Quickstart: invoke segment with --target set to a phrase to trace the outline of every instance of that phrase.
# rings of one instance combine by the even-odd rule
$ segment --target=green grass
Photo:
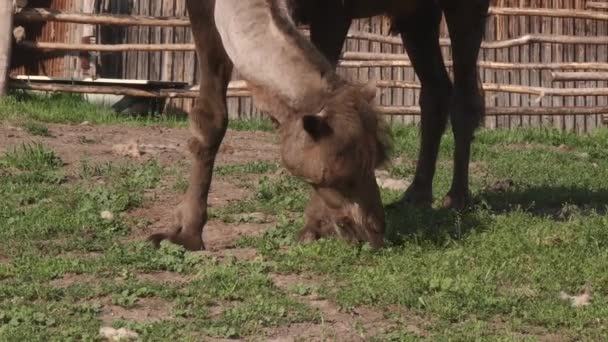
[[[0,120],[22,123],[26,131],[33,135],[49,136],[48,129],[41,123],[60,123],[79,124],[85,122],[92,124],[122,124],[143,126],[158,125],[173,127],[187,127],[188,121],[184,115],[175,113],[163,114],[118,114],[112,108],[89,103],[79,95],[73,94],[59,94],[45,95],[20,91],[14,91],[8,96],[0,98]],[[229,128],[239,131],[251,130],[266,131],[272,131],[273,127],[269,120],[261,119],[253,119],[249,120],[230,120]]]
[[[23,124],[23,128],[29,133],[34,136],[50,137],[52,136],[47,126],[38,122],[28,121]]]
[[[438,208],[450,184],[453,139],[447,132],[441,147],[434,192],[436,200],[432,209],[387,209],[387,248],[377,251],[328,239],[309,245],[296,244],[294,237],[303,224],[303,212],[308,196],[308,186],[281,171],[275,163],[259,162],[219,166],[215,176],[251,189],[251,196],[222,207],[211,207],[210,218],[239,224],[238,215],[261,212],[275,219],[274,227],[260,237],[244,236],[238,245],[255,249],[260,256],[253,261],[220,261],[206,254],[192,253],[167,243],[156,251],[143,241],[140,228],[149,224],[146,218],[134,218],[129,212],[159,199],[149,196],[152,189],[182,192],[187,185],[183,169],[162,165],[153,159],[145,162],[99,163],[88,159],[68,169],[58,154],[39,142],[7,147],[0,157],[0,341],[97,340],[102,317],[110,305],[129,310],[143,310],[150,301],[165,305],[163,320],[152,323],[114,318],[109,324],[137,331],[143,340],[200,340],[206,338],[260,338],[269,328],[286,328],[295,323],[326,324],[324,316],[303,299],[310,295],[325,298],[352,315],[366,307],[382,313],[391,328],[368,339],[375,341],[567,340],[604,341],[608,325],[608,129],[582,136],[545,129],[479,132],[473,148],[471,176],[474,208],[464,214]],[[0,105],[0,118],[14,122],[30,122],[29,134],[45,136],[42,122],[148,123],[147,119],[126,119],[71,98],[36,98],[24,102],[14,94]],[[388,170],[395,177],[411,178],[418,149],[418,130],[411,127],[394,127],[396,153],[404,159]],[[559,298],[561,291],[576,295],[588,284],[592,289],[591,305],[575,309]],[[300,275],[299,282],[282,289],[272,281],[273,274]],[[492,184],[509,179],[514,184],[503,192],[492,191]],[[161,282],[161,277],[141,275],[158,271],[183,281]],[[383,190],[384,204],[393,202],[401,194]],[[259,128],[255,122],[237,122],[241,129]],[[101,218],[101,211],[113,212],[113,220]],[[421,335],[412,331],[411,325],[425,332]]]

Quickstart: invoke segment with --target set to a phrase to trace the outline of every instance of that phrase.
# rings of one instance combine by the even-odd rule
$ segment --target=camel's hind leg
[[[309,13],[311,34],[311,41],[317,48],[328,60],[335,68],[338,64],[343,46],[352,20],[347,14],[343,1],[338,0],[324,1],[321,5],[317,4],[313,6]]]
[[[394,29],[401,34],[405,47],[422,85],[419,101],[421,109],[421,145],[414,179],[412,184],[406,192],[403,201],[417,205],[430,205],[432,198],[432,185],[440,141],[446,125],[450,98],[452,91],[452,85],[444,64],[439,43],[439,25],[442,14],[439,5],[433,1],[420,2],[416,11],[407,15],[398,16],[394,18]]]
[[[202,237],[203,228],[207,220],[207,200],[210,187],[215,159],[218,150],[226,131],[228,120],[226,101],[227,86],[231,77],[232,65],[222,45],[220,37],[215,26],[214,15],[215,1],[188,0],[187,5],[192,24],[192,28],[199,59],[200,77],[200,92],[195,106],[189,115],[191,131],[193,136],[189,142],[189,148],[193,157],[188,190],[176,210],[174,224],[165,231],[151,235],[149,239],[157,246],[165,238],[190,250],[199,250],[204,248]]]
[[[469,166],[471,146],[475,129],[480,123],[485,111],[485,103],[483,93],[479,80],[477,62],[481,42],[485,28],[486,18],[490,0],[444,0],[440,2],[445,15],[451,39],[454,64],[454,92],[450,108],[452,128],[455,140],[454,168],[452,186],[444,201],[444,206],[460,210],[467,206],[469,201]]]

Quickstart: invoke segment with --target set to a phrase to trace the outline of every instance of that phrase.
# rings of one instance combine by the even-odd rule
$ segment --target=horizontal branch
[[[25,41],[25,40],[18,43],[17,46],[30,49],[43,50],[81,51],[117,52],[140,51],[195,51],[195,44],[78,44],[64,43]]]
[[[35,83],[18,80],[12,80],[8,83],[11,88],[18,89],[54,92],[84,93],[89,94],[104,94],[151,98],[196,98],[199,94],[199,90],[195,88],[189,89],[169,89],[151,90],[139,89],[132,87],[119,86],[81,85],[74,85],[51,83]],[[252,94],[238,86],[233,89],[228,89],[228,97],[246,97]]]
[[[195,88],[187,89],[175,89],[145,90],[128,87],[116,86],[73,85],[45,83],[30,83],[25,81],[15,80],[10,80],[10,87],[16,89],[35,90],[39,91],[81,93],[94,94],[108,94],[152,98],[194,98],[199,95],[199,91]],[[605,106],[601,107],[490,107],[486,108],[486,116],[509,115],[584,115],[603,114],[608,113],[608,107]],[[420,107],[410,106],[412,107],[378,107],[379,113],[387,115],[420,115]],[[243,82],[236,82],[230,85],[228,92],[228,97],[245,97],[251,95],[249,91],[243,89]]]
[[[535,116],[552,116],[575,115],[595,115],[608,113],[608,106],[603,106],[601,107],[487,107],[485,111],[487,117],[496,116],[518,116],[522,115]],[[388,107],[378,107],[379,112],[384,115],[420,115],[420,108],[415,106],[405,107]]]
[[[187,17],[156,17],[136,15],[95,14],[73,13],[68,13],[52,9],[40,8],[27,8],[15,15],[15,21],[20,22],[43,22],[48,21],[65,22],[96,25],[94,24],[121,26],[152,26],[175,27],[189,27],[190,23]]]
[[[552,72],[552,81],[556,82],[569,81],[608,81],[608,72]]]
[[[93,93],[123,95],[146,97],[198,97],[198,85],[189,89],[166,89],[157,91],[149,90],[144,90],[131,87],[117,86],[73,85],[49,83],[40,83],[17,80],[12,80],[10,86],[14,88],[47,91],[54,91],[84,93]],[[483,86],[484,90],[494,92],[503,92],[534,95],[538,96],[537,101],[547,96],[604,96],[608,95],[608,88],[549,88],[485,83]],[[381,80],[375,83],[380,88],[390,88],[421,89],[420,84],[415,82]],[[245,81],[234,81],[229,84],[228,91],[228,96],[250,96],[251,94]]]
[[[409,67],[412,65],[407,54],[380,53],[366,52],[345,52],[342,57],[342,61],[340,65],[344,67]],[[536,70],[540,69],[553,70],[608,70],[608,63],[583,62],[583,63],[570,62],[552,63],[514,63],[485,61],[481,61],[477,64],[483,68],[491,69],[514,70]],[[445,61],[446,66],[453,66],[453,61]]]
[[[513,47],[535,43],[570,44],[578,44],[601,45],[608,44],[608,37],[602,36],[578,36],[558,35],[528,34],[516,38],[496,41],[483,42],[481,46],[484,49],[496,49]],[[401,45],[402,43],[399,37],[376,34],[358,31],[350,31],[347,37],[355,39],[362,39],[381,43]],[[440,46],[451,46],[450,39],[440,39]]]
[[[608,14],[604,13],[600,13],[592,11],[588,11],[568,9],[538,8],[522,8],[500,7],[491,7],[489,11],[489,15],[507,15],[530,16],[538,16],[558,18],[569,18],[582,19],[601,20],[608,21]],[[589,7],[589,2],[586,6]]]
[[[71,13],[45,8],[25,8],[15,16],[15,20],[21,22],[38,22],[51,21],[90,24],[110,25],[121,26],[167,26],[188,27],[190,23],[187,17],[159,17],[135,15],[103,14],[93,14]],[[602,20],[608,20],[608,14],[590,11],[586,11],[565,9],[529,8],[490,7],[489,15],[506,15],[537,16]],[[587,3],[587,8],[604,9],[608,8],[607,3],[595,2],[591,2]],[[361,38],[368,33],[361,32],[351,38]],[[384,42],[394,44],[395,40],[388,38]],[[370,39],[378,41],[378,37]],[[400,39],[397,39],[397,44],[401,43]]]
[[[556,35],[528,34],[517,38],[490,42],[486,42],[482,43],[482,48],[489,49],[496,49],[512,47],[531,44],[534,43],[568,44],[604,45],[608,44],[608,37],[604,36],[578,36]]]
[[[608,88],[555,88],[537,87],[516,85],[489,83],[484,83],[482,88],[486,91],[495,92],[504,92],[518,94],[522,94],[535,95],[539,97],[539,100],[547,96],[604,96],[608,95]],[[378,87],[389,88],[421,89],[421,85],[419,83],[415,82],[388,80],[380,80],[375,82]]]
[[[587,2],[586,4],[586,8],[593,9],[600,9],[605,10],[603,9],[608,9],[608,3],[604,2]]]
[[[25,41],[21,41],[19,45],[26,48],[46,50],[83,51],[121,52],[126,51],[195,51],[195,44],[116,44],[112,45],[96,44],[79,44]],[[495,49],[506,48],[536,43],[567,44],[575,44],[604,45],[608,44],[608,37],[604,36],[577,36],[555,35],[531,34],[511,39],[487,42],[482,42],[482,48],[487,49]],[[347,36],[351,38],[364,39],[384,43],[397,44],[401,45],[401,39],[396,37],[357,31],[350,31]],[[374,59],[389,60],[401,60],[400,54],[376,54]],[[449,39],[440,39],[441,46],[448,46],[451,44]],[[145,22],[149,19],[148,23],[157,22],[151,17],[139,17]],[[94,15],[74,15],[78,16],[95,17]]]

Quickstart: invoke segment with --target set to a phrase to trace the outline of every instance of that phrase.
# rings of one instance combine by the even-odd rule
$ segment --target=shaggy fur
[[[376,88],[348,83],[336,74],[332,66],[320,52],[301,35],[294,25],[292,1],[280,0],[237,0],[205,1],[189,0],[188,5],[201,66],[201,95],[194,111],[190,113],[194,139],[190,145],[194,161],[188,190],[176,213],[176,223],[171,229],[154,234],[150,238],[157,246],[164,238],[190,249],[205,248],[201,237],[203,227],[207,219],[207,198],[213,165],[219,144],[224,134],[226,117],[225,94],[230,75],[218,71],[231,69],[233,65],[250,85],[256,105],[267,112],[278,125],[281,142],[281,157],[286,168],[294,175],[303,179],[313,187],[312,200],[307,213],[310,222],[304,228],[316,227],[316,236],[335,235],[352,242],[368,242],[375,247],[382,247],[385,221],[378,187],[375,180],[374,168],[387,160],[390,141],[388,131],[373,106]],[[222,124],[216,128],[204,126],[203,119]],[[320,220],[329,224],[319,224]]]

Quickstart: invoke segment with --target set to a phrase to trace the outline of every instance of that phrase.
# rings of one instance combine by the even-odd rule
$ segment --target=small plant
[[[271,131],[274,129],[273,125],[269,120],[265,119],[250,119],[246,120],[235,120],[229,122],[229,128],[238,131]]]
[[[251,174],[263,174],[267,173],[274,172],[278,169],[278,164],[264,161],[255,161],[250,163],[242,164],[237,164],[222,166],[218,167],[215,171],[216,175],[226,176],[230,175]]]
[[[11,151],[6,152],[4,156],[0,160],[0,166],[16,168],[16,169],[24,171],[40,171],[59,168],[62,164],[61,159],[56,155],[54,151],[46,149],[41,143],[26,144],[24,143],[19,148],[15,148]]]
[[[141,297],[150,296],[152,292],[147,288],[144,287],[136,289],[129,289],[123,290],[120,294],[116,294],[112,296],[112,303],[115,305],[121,306],[126,308],[130,308],[134,306]]]
[[[179,175],[176,179],[174,184],[173,185],[173,190],[179,193],[183,193],[187,190],[189,183],[188,185],[188,180],[183,175]]]
[[[47,126],[43,125],[43,124],[31,121],[29,121],[23,124],[23,128],[30,134],[35,136],[50,137],[52,136]]]

